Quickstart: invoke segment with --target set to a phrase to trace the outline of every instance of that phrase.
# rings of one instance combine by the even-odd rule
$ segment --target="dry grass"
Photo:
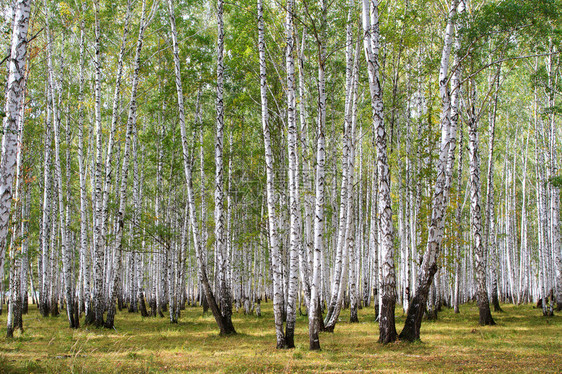
[[[529,305],[520,306],[504,305],[505,313],[493,315],[499,325],[492,327],[482,327],[477,324],[477,309],[473,304],[462,306],[460,314],[455,315],[452,310],[444,310],[436,322],[424,322],[422,326],[422,342],[411,344],[400,342],[384,346],[377,343],[378,328],[371,308],[359,310],[360,323],[350,324],[345,321],[339,322],[334,333],[321,333],[322,352],[308,352],[307,317],[299,317],[297,324],[296,348],[292,350],[276,350],[271,304],[264,304],[262,318],[236,313],[233,321],[238,332],[235,336],[219,337],[212,315],[202,315],[200,308],[189,308],[183,312],[179,324],[171,326],[165,318],[142,318],[138,315],[121,312],[116,319],[117,330],[82,328],[76,331],[68,330],[65,315],[53,318],[41,318],[34,306],[24,320],[25,333],[11,340],[4,339],[6,318],[5,313],[0,318],[0,373],[7,373],[63,373],[70,372],[83,373],[218,372],[227,373],[250,372],[404,372],[427,373],[454,372],[513,372],[562,373],[562,316],[543,318],[540,311]],[[397,309],[397,328],[401,329],[403,322],[402,309]],[[349,312],[343,311],[342,319],[347,320]]]

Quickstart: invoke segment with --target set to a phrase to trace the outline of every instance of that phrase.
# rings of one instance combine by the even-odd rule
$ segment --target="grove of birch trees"
[[[231,317],[236,313],[261,316],[262,303],[272,303],[277,348],[294,348],[297,315],[307,315],[310,350],[321,349],[321,332],[333,332],[342,319],[359,322],[362,308],[376,309],[380,343],[420,340],[423,320],[437,318],[442,307],[462,309],[464,303],[477,302],[481,325],[492,325],[502,303],[534,304],[537,315],[550,316],[562,310],[562,250],[560,240],[560,192],[562,177],[558,169],[561,129],[562,59],[562,3],[558,0],[358,0],[313,1],[135,0],[101,1],[0,0],[0,81],[3,90],[0,173],[0,313],[8,313],[6,336],[23,329],[30,302],[46,317],[63,314],[72,330],[90,326],[114,328],[116,313],[136,313],[177,323],[186,307],[199,307],[213,315],[221,335],[237,334]],[[406,315],[404,326],[395,324],[397,312]]]

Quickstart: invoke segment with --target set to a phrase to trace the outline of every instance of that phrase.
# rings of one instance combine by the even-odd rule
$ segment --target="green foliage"
[[[562,188],[562,176],[553,176],[549,178],[549,182],[554,186],[560,188]]]

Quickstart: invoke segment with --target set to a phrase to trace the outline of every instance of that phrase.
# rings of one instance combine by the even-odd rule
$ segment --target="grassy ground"
[[[5,339],[6,314],[0,315],[0,373],[25,373],[36,372],[60,373],[73,372],[81,373],[218,372],[228,373],[247,372],[409,372],[430,373],[449,372],[562,372],[562,316],[542,317],[540,311],[530,305],[520,306],[504,305],[505,314],[493,314],[498,326],[479,327],[477,308],[472,304],[462,306],[460,315],[446,309],[439,316],[439,321],[422,323],[422,342],[411,344],[400,342],[384,346],[377,343],[378,328],[371,308],[359,310],[360,324],[347,324],[349,310],[344,311],[334,333],[322,333],[320,337],[322,352],[308,352],[307,318],[300,316],[297,322],[296,348],[292,350],[276,350],[271,303],[262,305],[264,313],[261,318],[236,313],[233,322],[238,332],[235,336],[219,337],[212,315],[202,315],[200,308],[187,308],[178,325],[171,325],[163,318],[143,318],[139,315],[120,312],[116,318],[117,331],[82,327],[76,331],[68,330],[65,316],[42,318],[34,306],[30,306],[30,314],[24,317],[25,333],[10,340]],[[397,308],[397,330],[401,330],[404,320],[402,310]]]

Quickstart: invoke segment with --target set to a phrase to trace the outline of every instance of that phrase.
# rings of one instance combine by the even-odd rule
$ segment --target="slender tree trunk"
[[[41,270],[40,277],[41,281],[40,302],[39,309],[42,316],[47,317],[50,309],[49,302],[49,273],[50,265],[49,254],[50,250],[49,246],[50,242],[49,237],[50,223],[51,213],[50,215],[51,205],[51,152],[51,126],[50,105],[48,102],[46,106],[45,127],[44,152],[44,168],[43,191],[41,230]]]
[[[350,119],[349,149],[350,149],[348,161],[348,186],[347,190],[348,194],[347,232],[345,245],[348,247],[348,252],[350,257],[349,262],[350,314],[350,322],[359,322],[357,312],[358,306],[360,306],[358,285],[360,276],[360,272],[359,259],[357,255],[361,253],[361,245],[362,239],[360,235],[356,236],[356,232],[361,234],[361,223],[356,217],[354,200],[356,193],[354,193],[355,177],[355,155],[356,133],[357,97],[358,73],[358,66],[360,54],[360,40],[357,40],[352,76],[351,100],[348,106],[348,111]],[[361,199],[359,198],[359,205],[361,204]],[[357,220],[359,224],[354,224]],[[359,190],[359,197],[361,196]]]
[[[90,263],[88,260],[88,247],[87,208],[86,171],[84,148],[84,108],[82,104],[84,100],[83,90],[85,77],[84,67],[85,59],[84,20],[82,20],[80,27],[80,67],[79,90],[79,97],[80,101],[78,119],[78,152],[80,195],[80,235],[79,266],[81,271],[79,297],[79,306],[84,305],[85,320],[85,324],[90,324],[93,320],[90,293]],[[85,5],[82,3],[82,10]]]
[[[462,217],[463,204],[461,202],[462,190],[463,158],[464,149],[463,146],[463,135],[461,130],[458,136],[458,164],[457,187],[457,208],[455,214],[457,228],[456,229],[455,252],[456,250],[455,261],[455,267],[454,300],[453,302],[454,306],[454,312],[459,313],[460,298],[461,268],[462,264],[461,251],[461,244],[463,240],[462,236],[463,232]]]
[[[322,22],[320,40],[317,40],[318,44],[318,109],[317,132],[316,163],[315,198],[313,261],[312,272],[311,293],[309,309],[309,346],[310,350],[320,350],[319,336],[320,324],[322,319],[321,300],[322,285],[321,287],[322,258],[324,247],[324,226],[325,190],[325,166],[326,162],[325,151],[326,98],[325,86],[326,38],[326,12],[327,14],[326,2],[321,0],[322,18]]]
[[[197,99],[195,116],[199,127],[199,152],[200,174],[200,182],[201,186],[200,191],[201,207],[200,212],[201,210],[201,241],[203,245],[203,261],[207,263],[207,248],[206,244],[208,240],[208,234],[206,221],[207,219],[207,205],[205,201],[207,195],[206,186],[205,160],[204,157],[204,140],[203,125],[201,117],[201,104],[200,106],[201,89],[199,89]],[[204,313],[208,311],[209,306],[204,293],[200,292],[201,303]]]
[[[30,185],[26,183],[23,188],[24,188],[23,195],[22,209],[21,232],[22,242],[21,278],[21,295],[22,314],[28,314],[28,278],[32,278],[32,271],[30,274],[29,257],[29,227],[31,204],[31,189]],[[26,172],[23,176],[24,178],[29,179],[30,175]],[[23,331],[23,319],[21,322],[21,328]],[[22,113],[20,120],[24,118]],[[25,106],[22,106],[22,111],[23,109]]]
[[[48,99],[50,99],[52,106],[52,114],[54,133],[54,170],[56,181],[59,213],[58,211],[60,234],[60,238],[62,259],[66,306],[67,315],[70,328],[77,328],[79,323],[75,320],[74,309],[74,304],[73,281],[71,269],[71,249],[69,248],[68,233],[68,229],[65,220],[65,205],[69,202],[64,202],[63,186],[60,155],[60,145],[62,141],[60,134],[60,116],[58,110],[58,101],[55,93],[54,78],[54,74],[52,62],[52,39],[49,24],[50,13],[46,0],[44,6],[46,17],[46,29],[48,44],[47,49]],[[54,231],[51,235],[55,235]]]
[[[146,29],[150,23],[156,9],[154,2],[148,16],[145,11],[146,1],[143,0],[139,30],[139,34],[137,40],[134,60],[133,75],[131,85],[131,93],[127,123],[125,143],[124,147],[121,170],[121,177],[119,191],[119,202],[118,211],[116,219],[117,229],[113,245],[113,254],[114,260],[112,280],[109,289],[109,301],[107,317],[105,324],[106,328],[114,328],[115,304],[115,298],[117,298],[120,292],[122,269],[122,241],[123,235],[125,214],[126,214],[128,175],[130,159],[130,150],[134,130],[135,131],[137,119],[137,94],[139,79],[139,73],[141,65],[141,54],[144,36]]]
[[[493,185],[494,172],[493,168],[494,164],[494,152],[495,126],[497,106],[499,92],[499,75],[501,65],[498,65],[498,70],[494,80],[495,90],[493,108],[490,117],[488,132],[489,133],[488,146],[488,167],[485,215],[484,249],[486,253],[490,255],[491,273],[491,282],[492,286],[491,295],[492,304],[495,312],[501,312],[502,310],[499,304],[497,284],[497,253],[496,242],[490,239],[490,234],[494,232],[495,222],[494,196]]]
[[[9,256],[10,260],[9,283],[9,287],[10,295],[8,301],[7,334],[7,338],[13,338],[13,331],[19,328],[22,334],[24,332],[22,316],[23,312],[22,287],[21,286],[22,274],[24,267],[22,263],[23,254],[20,250],[28,239],[24,237],[24,230],[19,231],[18,226],[19,220],[23,226],[24,219],[23,210],[24,208],[20,201],[22,193],[22,151],[25,103],[26,77],[22,85],[22,103],[17,120],[17,140],[16,174],[14,190],[14,200],[15,204],[12,215],[13,226],[10,237]]]
[[[287,42],[286,55],[287,85],[287,113],[288,135],[289,185],[290,240],[289,251],[289,281],[287,305],[287,315],[285,341],[287,348],[295,348],[294,333],[296,321],[296,302],[298,287],[298,264],[300,249],[302,245],[300,228],[301,224],[300,215],[298,182],[299,178],[298,173],[298,139],[296,117],[295,83],[294,62],[295,43],[294,39],[293,8],[294,4],[293,0],[287,0],[286,25],[286,38]],[[265,60],[263,64],[265,68]]]
[[[384,344],[394,342],[397,337],[395,325],[394,312],[396,297],[396,284],[394,262],[392,213],[390,193],[390,172],[388,164],[386,146],[386,133],[383,118],[383,110],[382,89],[379,76],[380,72],[379,58],[380,42],[379,17],[378,8],[379,4],[378,0],[371,1],[373,7],[371,10],[367,0],[363,0],[363,22],[365,51],[369,76],[369,82],[373,120],[373,129],[377,154],[378,184],[378,203],[381,261],[380,267],[382,276],[380,281],[382,301],[380,312],[379,328],[380,332],[379,341]]]
[[[215,204],[215,251],[219,256],[218,280],[219,282],[217,289],[219,294],[221,313],[225,324],[226,334],[232,334],[236,333],[231,321],[232,309],[232,302],[230,292],[228,285],[228,261],[226,242],[224,204],[223,159],[224,117],[223,90],[224,56],[224,45],[223,0],[219,0],[217,8],[218,31],[217,52],[217,86],[216,109],[215,163],[215,192],[214,196]]]
[[[550,217],[551,245],[555,268],[555,275],[553,291],[553,296],[557,301],[556,311],[562,311],[562,252],[560,234],[560,188],[550,183]],[[549,125],[548,130],[549,139],[550,167],[550,176],[558,176],[558,152],[557,131],[556,118],[554,113],[550,113],[548,120]],[[550,40],[547,72],[548,78],[548,108],[555,108],[555,71],[553,55],[555,48]],[[553,299],[551,299],[551,309],[555,308]]]
[[[268,215],[268,222],[269,242],[273,272],[272,276],[273,280],[273,308],[276,334],[277,348],[286,348],[287,344],[283,327],[283,290],[281,266],[281,258],[277,228],[279,224],[276,213],[274,182],[274,170],[269,123],[267,95],[267,84],[265,52],[265,43],[263,13],[263,8],[262,1],[258,0],[257,6],[258,16],[258,41],[260,73],[261,115],[264,144],[266,167],[266,196]],[[292,23],[292,0],[287,1],[287,21],[286,25],[287,29],[286,33],[287,39],[287,81],[289,85],[294,85],[294,78],[290,77],[292,65],[289,68],[289,58],[292,58],[292,43],[292,28],[289,32],[289,28]],[[289,115],[293,116],[293,126],[294,124],[294,108],[291,107],[291,93],[294,97],[294,88],[292,93],[291,91],[292,86],[288,86],[287,90],[289,108],[288,109]],[[289,137],[292,131],[291,124],[291,118],[289,118]]]
[[[203,250],[199,236],[196,215],[195,197],[193,189],[192,172],[193,160],[190,156],[189,148],[186,129],[185,112],[183,101],[183,94],[181,72],[181,65],[179,57],[179,49],[175,24],[175,18],[172,0],[168,0],[169,14],[172,31],[172,43],[174,55],[174,60],[176,88],[178,99],[179,120],[181,133],[184,169],[187,185],[187,196],[189,212],[189,223],[191,228],[196,257],[198,264],[200,281],[207,301],[219,328],[221,335],[226,335],[234,332],[231,322],[229,325],[222,315],[213,293],[207,274],[207,270],[206,261],[204,261]]]
[[[471,197],[471,222],[472,230],[475,267],[477,294],[477,302],[479,309],[479,323],[482,325],[494,325],[495,323],[491,315],[486,284],[486,248],[482,241],[482,230],[480,200],[480,178],[479,157],[477,128],[478,124],[478,119],[475,110],[476,91],[475,82],[472,80],[472,102],[469,109],[469,146]]]
[[[16,0],[13,5],[13,28],[10,53],[8,61],[8,75],[6,91],[5,116],[3,122],[3,132],[0,162],[0,262],[3,262],[6,240],[8,232],[9,219],[12,202],[12,188],[17,156],[17,143],[19,118],[23,101],[27,44],[27,35],[29,23],[31,0]]]
[[[306,98],[306,92],[304,72],[304,51],[306,36],[306,29],[303,29],[302,41],[298,52],[299,74],[299,107],[300,131],[300,137],[302,160],[302,182],[304,186],[304,209],[305,213],[304,226],[304,245],[301,245],[299,257],[300,263],[301,282],[303,287],[305,303],[308,309],[310,302],[311,272],[313,247],[312,222],[312,172],[311,161],[309,156],[308,131],[308,118],[305,104]]]
[[[451,102],[448,82],[449,62],[454,35],[454,21],[457,11],[458,0],[451,0],[442,54],[439,78],[440,94],[442,102],[441,127],[441,142],[439,158],[437,165],[437,178],[434,189],[431,218],[429,224],[427,246],[418,274],[418,282],[416,286],[415,295],[410,303],[404,327],[400,335],[400,340],[413,341],[420,339],[420,329],[425,306],[430,287],[437,269],[437,257],[439,253],[443,236],[444,220],[447,200],[450,186],[453,156],[456,143],[456,128],[452,128],[455,122],[451,122]]]
[[[335,246],[336,255],[331,290],[332,291],[327,313],[325,319],[325,330],[332,332],[338,319],[342,307],[344,291],[347,287],[345,280],[347,276],[349,259],[346,237],[350,228],[348,225],[349,221],[347,216],[350,203],[348,190],[351,184],[348,182],[350,170],[349,165],[351,118],[351,109],[353,77],[353,31],[352,26],[353,4],[353,0],[350,0],[348,4],[349,9],[348,11],[346,31],[346,85],[344,127],[342,154],[342,165],[338,233],[336,237]]]
[[[93,265],[93,277],[94,281],[93,292],[93,303],[94,317],[93,324],[97,327],[103,326],[104,322],[104,311],[105,307],[103,290],[104,276],[103,272],[105,256],[102,239],[102,165],[102,141],[101,96],[101,81],[102,77],[101,64],[101,33],[99,21],[99,11],[98,4],[94,1],[95,21],[94,19],[95,37],[94,46],[95,50],[94,61],[95,72],[94,93],[95,104],[94,113],[94,122],[95,126],[94,130],[95,138],[95,155],[93,158],[93,176],[92,180],[93,188],[93,219],[94,223],[93,238],[93,244],[94,248],[92,261]]]
[[[518,304],[522,303],[527,298],[529,293],[528,284],[529,269],[527,266],[526,260],[528,256],[527,239],[527,192],[526,188],[527,174],[527,165],[528,151],[525,151],[524,165],[523,167],[522,184],[521,188],[523,196],[522,195],[521,216],[521,227],[520,250],[520,261],[519,288],[520,292],[518,296]],[[527,135],[525,150],[528,150],[528,143],[529,135]]]

